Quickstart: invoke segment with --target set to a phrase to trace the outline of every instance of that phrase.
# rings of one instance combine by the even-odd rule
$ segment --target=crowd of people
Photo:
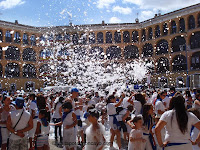
[[[200,150],[200,136],[199,132],[200,128],[200,93],[197,89],[182,91],[178,91],[172,86],[169,91],[163,90],[156,90],[126,91],[120,92],[116,90],[113,92],[105,91],[105,94],[92,91],[79,92],[78,88],[72,88],[70,92],[65,91],[55,92],[53,90],[46,93],[42,92],[23,92],[10,93],[3,90],[0,95],[0,105],[1,147],[2,150],[24,150],[31,149],[46,150],[50,149],[49,142],[50,126],[54,127],[55,139],[55,145],[62,147],[66,150],[74,150],[78,149],[89,150],[101,150],[109,147],[109,149],[148,150]],[[104,135],[109,132],[109,139]]]

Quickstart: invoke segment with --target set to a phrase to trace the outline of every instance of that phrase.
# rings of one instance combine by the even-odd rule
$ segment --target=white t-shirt
[[[162,101],[157,100],[155,104],[155,113],[157,117],[161,117],[161,114],[158,114],[158,110],[165,111],[165,107]]]
[[[57,118],[55,119],[61,118],[61,116],[59,112],[60,107],[62,107],[62,105],[59,101],[56,106],[55,110],[53,114],[53,118]]]
[[[115,108],[116,103],[110,103],[108,104],[107,105],[107,114],[110,115],[115,115],[116,113],[116,106]]]
[[[169,108],[170,100],[171,100],[167,95],[162,101],[166,103],[166,108],[168,109]]]
[[[31,101],[29,108],[30,115],[31,113],[32,115],[32,110],[36,111],[35,112],[35,116],[36,116],[40,115],[38,113],[38,108],[36,102]]]
[[[136,115],[142,114],[141,113],[142,105],[140,101],[134,100],[133,103],[134,101],[135,114]]]
[[[162,114],[161,118],[159,119],[167,123],[165,127],[166,127],[165,141],[169,141],[171,143],[190,143],[189,138],[190,140],[190,133],[192,126],[199,122],[199,119],[193,114],[189,112],[187,112],[188,116],[188,118],[187,131],[183,134],[179,128],[178,123],[176,117],[176,111],[174,110],[169,110]],[[173,113],[173,117],[172,119],[172,115]]]
[[[124,109],[125,108],[126,108],[130,105],[132,104],[128,102],[129,97],[125,97],[123,100],[122,104]],[[133,97],[132,100],[135,100],[135,97]]]

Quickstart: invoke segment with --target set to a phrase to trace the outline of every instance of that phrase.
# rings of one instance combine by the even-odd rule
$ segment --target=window
[[[197,20],[198,18],[198,27],[200,27],[200,15],[199,13]]]
[[[2,65],[0,63],[0,77],[4,76],[3,75]],[[0,86],[1,88],[1,84]]]
[[[98,46],[94,47],[93,46],[90,50],[90,54],[89,52],[90,57],[94,58],[95,59],[104,59],[104,55],[103,48],[102,48]]]
[[[8,77],[12,78],[15,77],[19,77],[20,75],[20,68],[18,64],[16,63],[8,63],[5,68],[5,76]]]
[[[193,54],[191,60],[191,70],[193,70],[200,69],[200,52],[197,52]]]
[[[48,49],[43,49],[45,50],[41,50],[40,53],[40,59],[47,59],[51,57],[52,53],[52,51]]]
[[[20,38],[20,33],[19,32],[15,32],[14,37],[14,42],[16,43],[20,43],[21,39]]]
[[[36,55],[35,51],[31,48],[26,48],[25,50],[24,48],[23,55],[22,56],[24,61],[36,61]]]
[[[138,42],[139,36],[138,35],[138,31],[133,31],[132,34],[132,42]]]
[[[2,59],[3,53],[1,45],[0,48],[0,59]]]
[[[148,38],[150,41],[153,37],[153,32],[151,26],[148,30]]]
[[[69,42],[70,40],[70,34],[66,33],[64,36],[64,41],[65,41]]]
[[[189,31],[190,29],[194,29],[195,27],[195,19],[193,15],[190,15],[188,19],[188,27]]]
[[[76,45],[77,45],[79,40],[78,33],[74,33],[76,34],[73,34],[72,39],[73,44]]]
[[[20,60],[20,52],[19,48],[12,46],[8,46],[7,50],[5,52],[5,59],[12,60]]]
[[[187,70],[187,68],[186,57],[182,55],[179,55],[175,56],[172,63],[173,69],[173,71],[183,71]]]
[[[23,35],[23,44],[28,44],[28,36],[25,32]]]
[[[84,33],[82,33],[80,39],[80,43],[84,45],[87,44],[87,35]]]
[[[108,47],[108,49],[106,51],[107,58],[110,59],[121,58],[121,48],[117,46],[112,46]]]
[[[165,72],[169,71],[169,61],[166,57],[162,57],[158,59],[157,64],[157,73],[167,73]]]
[[[156,38],[160,37],[160,26],[158,24],[155,29],[155,38]]]
[[[142,31],[141,43],[142,42],[146,41],[146,32],[144,28]]]
[[[63,39],[62,35],[60,34],[59,33],[56,37],[57,42],[58,41],[62,41]]]
[[[82,47],[76,47],[75,46],[74,51],[77,55],[76,54],[77,59],[81,59],[85,58],[86,54],[86,48]]]
[[[0,32],[0,42],[3,42],[3,33],[1,29]]]
[[[6,39],[6,42],[12,42],[12,36],[10,32],[11,31],[6,31],[5,39],[6,37],[5,41]]]
[[[138,47],[137,47],[133,45],[129,45],[125,47],[124,51],[124,55],[125,59],[134,59],[139,57],[139,52]]]
[[[58,65],[57,68],[57,72],[63,73],[68,71],[68,65],[67,67],[66,63],[62,63]]]
[[[95,33],[94,32],[90,32],[89,35],[89,44],[94,44],[95,42]]]
[[[182,33],[185,32],[185,22],[184,18],[181,18],[179,21],[180,28],[179,31],[180,32]]]
[[[114,35],[114,39],[115,43],[121,43],[121,33],[117,31],[116,31]]]
[[[28,78],[36,78],[36,69],[34,65],[30,64],[27,64],[23,66],[23,77]]]
[[[123,42],[125,43],[129,43],[130,41],[130,35],[129,31],[124,31],[123,34]]]
[[[200,31],[193,33],[192,34],[192,35],[190,39],[190,48],[193,49],[200,48]]]
[[[156,53],[157,55],[164,54],[168,53],[168,42],[165,40],[163,39],[159,41],[158,42],[156,46]]]
[[[112,43],[112,33],[110,32],[106,32],[106,43]]]
[[[143,47],[143,56],[145,57],[149,57],[153,56],[153,48],[152,44],[148,43],[146,43]]]
[[[36,39],[35,35],[31,35],[30,41],[31,39],[31,45],[34,46],[36,45]]]
[[[102,32],[98,32],[97,35],[97,43],[100,44],[104,43],[103,33]]]
[[[175,21],[171,21],[171,34],[172,34],[176,33],[176,29],[177,27],[176,26],[176,22]]]
[[[163,26],[163,35],[168,35],[168,27],[167,23],[164,23]]]
[[[176,82],[177,88],[183,88],[185,84],[184,83],[184,79],[181,77],[179,77],[175,80],[177,80],[177,84]]]
[[[40,37],[40,41],[46,41],[46,39],[42,34]]]
[[[159,80],[159,87],[162,88],[167,88],[168,86],[168,82],[167,78],[163,77]]]
[[[39,68],[39,72],[42,74],[47,74],[50,70],[50,68],[48,64],[44,64]]]
[[[172,52],[175,52],[182,51],[186,50],[186,42],[185,38],[181,36],[179,36],[175,37],[172,41]]]

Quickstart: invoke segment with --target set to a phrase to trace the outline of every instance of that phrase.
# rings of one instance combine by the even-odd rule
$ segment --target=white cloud
[[[169,11],[174,10],[185,7],[196,4],[200,2],[200,0],[123,0],[124,3],[131,3],[139,6],[140,9],[152,9],[156,8],[157,10],[159,9],[165,11]]]
[[[142,12],[140,13],[139,16],[140,21],[143,21],[149,19],[149,18],[153,18],[156,13],[157,13],[157,10],[155,9],[151,11],[151,10],[140,11]]]
[[[110,17],[109,23],[120,23],[121,21],[122,20],[116,17],[112,17],[111,19]]]
[[[119,13],[127,15],[127,14],[131,14],[132,13],[132,9],[128,7],[124,8],[125,7],[115,6],[114,6],[112,10],[114,12],[119,12]]]
[[[105,7],[105,8],[109,8],[111,4],[115,3],[115,0],[98,0],[97,3],[97,7],[101,9]]]
[[[10,9],[23,4],[26,2],[22,0],[3,0],[5,1],[1,1],[0,4],[0,8],[3,9]]]

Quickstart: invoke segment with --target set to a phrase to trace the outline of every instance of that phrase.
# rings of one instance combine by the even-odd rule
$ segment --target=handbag
[[[22,116],[24,112],[24,108],[17,122],[13,128],[15,130],[16,127],[21,119]],[[9,140],[12,133],[11,132],[7,140],[7,150],[9,149]]]

